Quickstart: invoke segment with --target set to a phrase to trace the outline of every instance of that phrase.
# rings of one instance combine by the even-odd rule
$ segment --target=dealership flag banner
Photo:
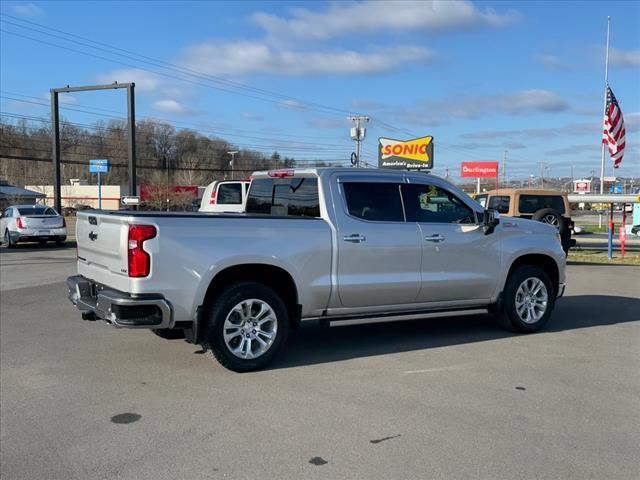
[[[604,118],[603,143],[607,145],[613,164],[614,168],[619,168],[622,161],[625,149],[625,137],[626,133],[623,116],[617,100],[610,87],[607,85],[607,97]]]

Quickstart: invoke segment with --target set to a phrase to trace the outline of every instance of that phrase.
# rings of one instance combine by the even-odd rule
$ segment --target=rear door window
[[[320,212],[317,177],[292,177],[290,178],[259,178],[252,181],[249,190],[246,206],[246,213],[265,214],[279,216],[320,217]]]
[[[518,207],[520,214],[533,214],[540,209],[551,208],[555,210],[561,214],[565,214],[564,202],[563,197],[559,195],[556,196],[552,195],[534,195],[526,194],[524,195],[520,195],[519,200]]]
[[[488,207],[487,208],[495,210],[502,214],[506,214],[509,212],[510,202],[510,196],[492,196],[489,201]]]
[[[217,204],[242,204],[242,183],[223,183],[218,186],[217,199]]]
[[[399,184],[393,183],[368,183],[353,182],[349,183],[342,183],[343,187],[348,211],[351,216],[370,221],[399,222],[405,221],[400,192]]]

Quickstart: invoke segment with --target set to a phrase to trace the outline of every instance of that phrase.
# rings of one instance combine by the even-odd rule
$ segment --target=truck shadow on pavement
[[[527,338],[523,335],[502,331],[492,316],[485,314],[435,319],[415,320],[329,328],[316,323],[304,325],[290,333],[287,348],[269,369],[286,368],[347,360],[357,358],[442,347],[514,337]],[[600,295],[577,295],[560,299],[548,324],[539,334],[640,321],[640,298]]]

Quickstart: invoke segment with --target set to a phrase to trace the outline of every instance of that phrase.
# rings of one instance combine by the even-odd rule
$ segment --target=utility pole
[[[540,175],[541,189],[544,189],[544,171],[547,164],[545,163],[547,162],[538,162],[538,163],[540,166]]]
[[[350,133],[352,139],[356,141],[356,160],[355,164],[356,168],[360,168],[361,158],[361,143],[364,139],[366,134],[366,128],[362,127],[362,122],[370,122],[370,117],[366,116],[358,115],[353,116],[349,116],[346,118],[354,123],[354,127],[352,127]]]
[[[229,165],[231,168],[231,180],[235,179],[234,178],[234,168],[235,158],[235,154],[240,153],[237,151],[228,151],[230,152],[226,152],[232,156],[230,163],[229,161]]]
[[[169,158],[168,155],[165,159],[166,177],[166,186],[165,190],[166,196],[166,210],[169,211],[170,198],[169,197]]]
[[[507,160],[508,150],[505,150],[503,154],[503,188],[508,188],[507,182],[506,171],[506,164]]]

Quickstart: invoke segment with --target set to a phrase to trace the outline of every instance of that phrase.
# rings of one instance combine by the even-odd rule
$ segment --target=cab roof
[[[558,190],[546,189],[534,189],[526,188],[528,189],[514,188],[503,188],[501,189],[496,189],[480,193],[479,195],[496,195],[511,196],[515,194],[537,195],[542,196],[558,196],[556,195],[566,196],[566,193]]]

